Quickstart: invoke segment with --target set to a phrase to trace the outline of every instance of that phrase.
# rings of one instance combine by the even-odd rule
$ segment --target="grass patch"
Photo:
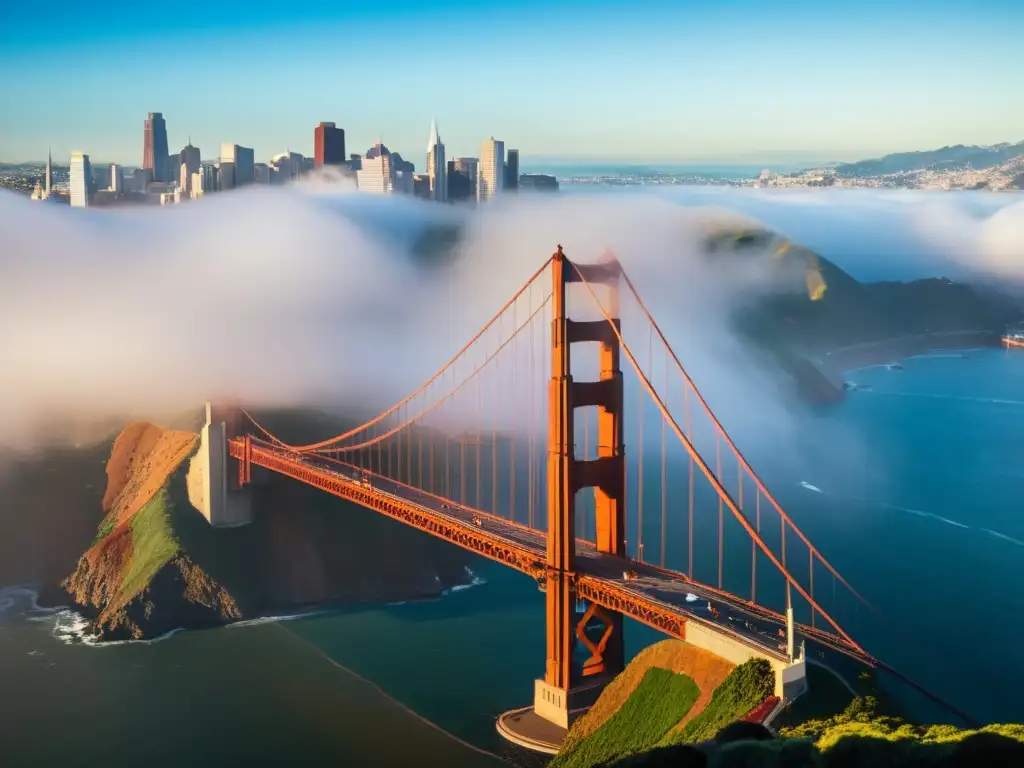
[[[713,739],[720,729],[744,717],[774,691],[774,672],[766,659],[752,659],[737,667],[715,691],[705,709],[679,731],[668,735],[661,741],[662,745],[699,742]]]
[[[117,597],[113,602],[117,607],[125,604],[145,589],[156,574],[178,551],[180,546],[171,524],[171,502],[167,484],[131,518],[132,546],[133,552],[131,561],[123,576]]]
[[[607,763],[618,758],[648,750],[656,744],[670,728],[679,722],[689,711],[700,695],[698,687],[688,676],[657,668],[650,668],[636,688],[620,709],[590,736],[556,757],[547,768],[587,768]]]
[[[116,526],[117,519],[116,512],[109,515],[102,520],[98,526],[96,535],[91,545],[89,546],[94,546],[107,537],[114,529]]]

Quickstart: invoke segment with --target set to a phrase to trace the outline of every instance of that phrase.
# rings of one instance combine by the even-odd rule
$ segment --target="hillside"
[[[861,283],[820,254],[790,243],[769,230],[720,231],[706,240],[707,259],[722,263],[723,270],[748,261],[751,269],[766,269],[767,289],[735,310],[733,318],[736,329],[751,345],[792,376],[806,399],[823,401],[842,398],[841,375],[845,369],[888,361],[938,348],[983,346],[997,342],[1006,327],[1019,321],[1024,311],[1021,300],[998,288],[933,278],[904,282]]]
[[[272,477],[256,494],[255,522],[238,529],[213,529],[189,503],[185,477],[189,458],[198,447],[198,434],[139,422],[127,426],[115,440],[106,463],[107,484],[100,502],[104,516],[95,531],[94,540],[62,585],[102,639],[136,639],[154,637],[176,628],[209,626],[274,612],[322,605],[369,601],[386,601],[434,596],[447,587],[469,582],[468,555],[423,534],[285,478]],[[390,554],[386,567],[380,563],[384,551]]]
[[[709,691],[690,676],[694,668],[675,654],[687,644],[672,639],[646,649],[611,683],[590,713],[573,725],[564,747],[549,768],[579,768],[669,765],[676,766],[705,765],[717,768],[859,768],[863,766],[887,766],[891,768],[965,768],[1024,765],[1024,725],[992,725],[976,731],[945,725],[917,725],[882,712],[873,696],[854,696],[844,682],[822,667],[809,666],[809,691],[775,718],[776,739],[751,742],[752,734],[740,721],[759,722],[775,699],[770,697],[774,682],[770,667],[764,660],[752,660],[732,669]]]
[[[835,171],[839,177],[868,177],[924,170],[955,170],[968,168],[979,170],[999,165],[1024,154],[1024,141],[1014,144],[1005,143],[987,147],[956,145],[933,150],[897,153],[886,155],[880,158],[867,159],[856,162],[837,165]]]
[[[641,752],[656,746],[698,742],[712,737],[721,726],[746,716],[772,694],[774,676],[768,663],[758,660],[736,666],[714,655],[681,641],[670,639],[645,648],[605,689],[591,710],[572,725],[561,750],[548,768],[587,768]]]

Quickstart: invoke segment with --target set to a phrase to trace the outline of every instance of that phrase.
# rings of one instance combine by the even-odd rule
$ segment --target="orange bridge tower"
[[[610,293],[609,315],[619,324],[618,287],[621,271],[618,261],[610,258],[593,265],[572,264],[559,246],[551,264],[553,280],[548,442],[548,515],[546,597],[546,666],[544,679],[535,681],[535,714],[565,728],[594,701],[606,683],[624,668],[622,615],[591,603],[578,619],[573,582],[576,568],[575,533],[575,497],[579,490],[594,488],[597,550],[619,556],[625,556],[625,454],[623,442],[623,387],[618,336],[606,320],[582,322],[569,319],[566,313],[567,285],[584,279],[589,283],[607,286]],[[576,408],[593,407],[598,408],[598,435],[597,458],[586,461],[578,459],[574,440]],[[575,382],[570,362],[573,343],[598,343],[600,352],[600,376],[597,381]],[[603,632],[596,641],[586,630],[596,620],[603,624]],[[587,659],[577,659],[577,641],[590,653]]]

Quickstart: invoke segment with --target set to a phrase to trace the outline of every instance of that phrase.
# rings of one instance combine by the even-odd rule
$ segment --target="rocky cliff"
[[[254,523],[237,529],[213,529],[189,503],[186,482],[187,459],[196,451],[199,436],[192,432],[166,429],[147,423],[133,423],[114,442],[107,465],[107,485],[101,503],[104,516],[90,545],[62,585],[102,639],[137,639],[153,637],[179,627],[211,626],[271,613],[327,604],[433,597],[447,587],[468,582],[468,554],[373,513],[284,478],[273,478],[257,495]]]

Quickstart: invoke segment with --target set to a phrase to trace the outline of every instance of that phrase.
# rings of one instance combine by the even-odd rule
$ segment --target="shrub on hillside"
[[[775,683],[774,673],[769,662],[764,659],[753,659],[735,668],[721,685],[716,688],[704,710],[679,731],[668,735],[662,743],[666,745],[680,743],[696,743],[713,739],[723,728],[745,716],[773,692]]]

